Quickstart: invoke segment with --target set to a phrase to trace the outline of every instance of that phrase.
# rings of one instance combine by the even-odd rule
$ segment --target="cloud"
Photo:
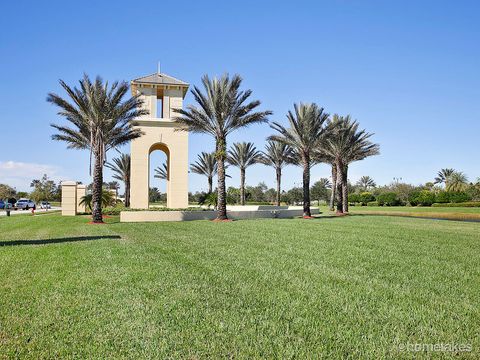
[[[58,182],[61,179],[59,167],[53,165],[32,163],[28,163],[12,161],[7,161],[3,162],[0,162],[0,183],[4,183],[16,188],[20,191],[25,191],[30,190],[30,182],[34,179],[41,178],[45,173],[50,178]]]

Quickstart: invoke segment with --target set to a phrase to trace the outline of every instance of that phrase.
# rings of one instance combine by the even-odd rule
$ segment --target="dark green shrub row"
[[[469,201],[471,202],[455,203],[436,203],[432,204],[432,207],[480,207],[480,201]]]

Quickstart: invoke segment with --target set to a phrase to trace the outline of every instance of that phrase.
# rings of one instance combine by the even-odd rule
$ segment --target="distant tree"
[[[293,153],[292,149],[289,145],[277,141],[269,140],[266,145],[265,150],[262,154],[260,161],[263,164],[274,168],[276,173],[276,197],[275,201],[277,206],[281,205],[280,204],[281,188],[281,183],[282,171],[283,167],[288,164],[293,162]]]
[[[206,74],[202,79],[204,92],[195,86],[191,92],[198,106],[189,105],[186,109],[173,109],[179,116],[174,118],[184,129],[194,133],[205,133],[214,137],[216,144],[215,156],[217,160],[218,182],[217,192],[218,206],[217,220],[227,219],[226,204],[227,205],[225,179],[225,162],[227,154],[227,137],[234,131],[252,124],[267,122],[268,116],[272,114],[272,111],[253,112],[260,105],[260,101],[246,102],[252,94],[252,90],[240,91],[242,80],[239,75],[235,75],[231,78],[226,74],[219,79],[215,78],[211,80]]]
[[[356,185],[360,188],[361,191],[367,191],[371,189],[376,187],[376,183],[375,182],[370,176],[363,176],[357,181]]]
[[[449,178],[454,172],[455,174],[455,169],[451,168],[446,168],[442,169],[438,172],[436,178],[435,176],[434,183],[437,184],[445,184],[446,188],[447,186],[448,188]]]
[[[149,189],[149,202],[153,203],[154,202],[160,202],[162,198],[161,195],[160,191],[155,187]]]
[[[329,194],[332,187],[332,185],[329,179],[325,178],[320,178],[318,181],[313,184],[310,190],[311,198],[316,200],[320,203],[321,199],[322,200],[328,201]]]
[[[60,79],[61,85],[70,98],[66,99],[50,92],[46,100],[60,108],[58,114],[64,117],[73,127],[51,124],[59,133],[52,135],[53,140],[63,141],[68,144],[67,148],[78,149],[90,149],[90,158],[94,158],[92,199],[93,207],[92,214],[93,222],[102,224],[102,197],[103,167],[106,161],[106,155],[109,150],[125,144],[131,140],[142,136],[141,129],[134,127],[132,120],[149,112],[141,108],[142,101],[137,95],[122,101],[130,88],[127,82],[114,82],[110,86],[99,77],[92,82],[88,76],[84,75],[79,87],[72,88]]]
[[[56,185],[54,181],[48,178],[48,177],[45,173],[41,179],[35,179],[31,182],[30,186],[34,188],[30,196],[36,203],[40,201],[45,200],[51,201],[54,197],[56,190]]]
[[[13,188],[8,185],[4,184],[0,184],[0,199],[5,200],[12,198],[16,196],[16,192],[14,188]]]
[[[280,134],[270,136],[269,139],[275,141],[288,145],[292,150],[292,154],[296,164],[302,165],[303,170],[303,217],[311,217],[310,204],[310,171],[312,166],[317,163],[315,156],[315,152],[322,144],[325,138],[327,131],[325,125],[329,115],[323,111],[324,109],[315,104],[304,104],[294,104],[294,112],[289,111],[287,117],[290,126],[287,128],[275,122],[270,126]]]
[[[238,167],[240,170],[240,204],[245,206],[245,185],[246,169],[250,166],[260,162],[261,158],[261,153],[256,148],[253,143],[249,142],[242,142],[240,143],[234,143],[228,152],[227,157],[227,162],[232,165]]]
[[[298,187],[295,187],[285,192],[282,192],[282,202],[284,202],[288,204],[289,205],[295,205],[304,201],[304,192],[302,188]]]
[[[468,185],[468,179],[466,175],[462,172],[459,171],[455,171],[447,178],[446,183],[446,190],[455,192],[456,191],[461,191],[465,190]]]
[[[190,168],[191,172],[201,175],[207,176],[208,186],[208,193],[212,193],[213,183],[213,178],[217,173],[217,162],[216,158],[215,153],[202,152],[202,153],[198,155],[196,163],[191,164]]]
[[[265,193],[268,189],[268,188],[264,182],[260,182],[257,186],[247,186],[246,189],[246,197],[248,201],[259,202],[264,202],[265,200]]]
[[[130,190],[131,162],[131,158],[129,154],[120,154],[120,156],[116,158],[112,159],[112,163],[107,163],[106,166],[113,171],[113,178],[120,181],[124,182],[125,192],[125,206],[128,207],[130,206]]]

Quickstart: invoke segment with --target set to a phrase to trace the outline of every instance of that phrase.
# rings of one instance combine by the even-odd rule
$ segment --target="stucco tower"
[[[143,136],[131,142],[131,187],[130,200],[132,208],[145,209],[149,207],[149,195],[150,155],[154,150],[160,150],[164,152],[167,158],[167,208],[188,208],[188,131],[174,131],[179,125],[171,119],[175,116],[173,109],[182,108],[184,98],[188,89],[189,84],[160,72],[131,80],[131,90],[133,95],[139,95],[144,102],[143,107],[150,113],[135,120],[136,126],[144,132]]]

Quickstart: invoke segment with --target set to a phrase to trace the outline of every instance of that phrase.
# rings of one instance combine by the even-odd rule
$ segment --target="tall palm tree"
[[[261,104],[258,100],[247,102],[253,91],[249,90],[240,91],[242,79],[239,75],[235,75],[231,78],[227,73],[220,78],[210,79],[206,74],[202,79],[204,92],[195,86],[191,91],[198,106],[190,105],[185,109],[173,109],[180,115],[174,118],[184,128],[180,129],[196,133],[207,133],[215,138],[216,146],[215,154],[217,161],[218,183],[218,211],[217,220],[227,220],[226,203],[225,172],[225,163],[227,152],[227,136],[236,130],[257,123],[267,122],[268,116],[272,114],[272,111],[253,112]]]
[[[443,169],[442,169],[438,172],[436,178],[435,176],[434,183],[437,184],[445,184],[445,187],[448,188],[449,184],[449,178],[455,173],[455,169],[451,168],[445,168]]]
[[[280,124],[275,122],[270,126],[280,134],[278,135],[272,135],[268,139],[283,143],[291,147],[295,163],[303,166],[303,215],[307,218],[311,217],[310,206],[310,169],[316,163],[315,150],[321,146],[325,139],[327,132],[325,125],[329,115],[323,111],[324,109],[315,104],[294,104],[294,112],[289,111],[287,117],[290,127],[286,128]]]
[[[465,190],[468,184],[468,179],[466,175],[463,172],[459,171],[455,171],[447,178],[447,182],[448,186],[446,188],[447,191],[453,191],[453,192]]]
[[[215,153],[202,152],[202,153],[198,155],[197,161],[195,163],[191,164],[190,168],[192,172],[197,174],[206,176],[208,181],[208,193],[212,193],[213,185],[213,178],[217,173],[217,162],[216,158]]]
[[[248,142],[243,142],[239,143],[234,143],[230,149],[227,154],[227,162],[232,165],[238,167],[240,170],[240,201],[241,205],[245,205],[245,182],[246,168],[250,166],[260,162],[261,158],[261,152],[257,150],[253,143]]]
[[[281,181],[282,171],[283,167],[293,161],[293,153],[291,147],[283,143],[277,141],[269,140],[268,141],[265,147],[265,151],[262,152],[262,156],[260,162],[268,166],[274,167],[276,174],[276,205],[280,207],[281,191]]]
[[[125,82],[115,82],[110,86],[99,77],[92,82],[88,76],[84,75],[83,79],[79,81],[79,88],[68,86],[64,81],[60,80],[60,84],[71,99],[67,100],[54,93],[48,93],[47,101],[59,107],[58,114],[64,117],[73,127],[51,124],[59,133],[52,135],[52,140],[64,141],[68,143],[67,148],[90,150],[90,159],[94,158],[92,202],[93,206],[92,212],[93,222],[102,223],[102,199],[103,167],[106,161],[106,153],[111,149],[123,145],[133,139],[140,137],[142,133],[140,129],[134,127],[132,120],[140,116],[148,114],[147,110],[141,109],[142,100],[137,96],[123,100],[129,89],[129,85]]]
[[[111,164],[110,162],[106,164],[106,167],[112,170],[114,173],[112,177],[117,180],[124,182],[125,192],[125,206],[128,207],[130,206],[130,188],[131,162],[131,158],[129,154],[120,154],[121,157],[113,158]]]
[[[159,166],[154,169],[154,178],[165,180],[168,178],[168,167],[166,162]]]
[[[376,184],[374,180],[369,176],[363,176],[358,180],[356,185],[362,189],[362,190],[367,191],[372,188],[376,187]]]
[[[335,167],[335,180],[334,185],[337,201],[337,213],[348,213],[348,167],[350,163],[364,159],[367,157],[379,154],[379,145],[373,143],[368,139],[374,134],[368,133],[364,130],[359,130],[359,125],[357,121],[352,121],[349,115],[343,117],[335,114],[329,124],[330,130],[330,135],[327,139],[325,145],[319,149],[318,153],[319,158],[327,158]]]

